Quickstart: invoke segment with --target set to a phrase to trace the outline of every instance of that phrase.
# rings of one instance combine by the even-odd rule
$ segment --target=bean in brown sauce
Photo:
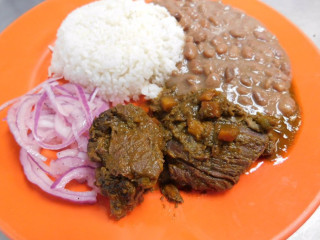
[[[184,40],[188,43],[189,42],[194,42],[194,40],[192,36],[188,35],[187,37],[186,35],[186,40]]]
[[[273,84],[273,88],[279,92],[284,92],[282,91],[288,90],[288,86],[285,86],[287,85],[283,82],[281,81],[277,81]]]
[[[192,87],[192,90],[197,90],[198,88],[198,86],[201,82],[197,76],[193,75],[187,75],[187,78],[186,76],[185,80],[188,84],[188,85]]]
[[[274,65],[278,68],[281,66],[281,60],[276,58],[275,57],[272,61]]]
[[[213,16],[209,16],[208,19],[214,26],[219,26],[220,24],[217,18]]]
[[[223,44],[224,42],[224,38],[223,40],[222,36],[217,36],[213,38],[211,42],[212,45],[216,47],[220,44]]]
[[[218,75],[214,73],[212,73],[209,75],[208,76],[206,80],[206,84],[208,87],[217,88],[219,87],[221,83],[220,79]]]
[[[269,89],[273,86],[274,80],[271,76],[270,78],[267,78],[263,83],[263,88],[267,90],[268,89]]]
[[[236,27],[230,30],[231,37],[232,36],[235,38],[244,38],[246,33],[245,32],[242,28],[238,27]]]
[[[280,47],[276,47],[276,49],[275,47],[273,51],[275,56],[279,58],[283,57],[285,53],[284,52],[281,48],[280,50]]]
[[[191,71],[192,72],[196,74],[201,74],[203,72],[203,68],[201,63],[198,59],[194,59],[190,61],[188,65],[188,66]]]
[[[252,92],[254,101],[259,105],[264,106],[268,103],[268,98],[267,93],[260,88],[256,87],[252,90]]]
[[[206,28],[208,28],[210,26],[210,22],[209,24],[208,20],[204,19],[201,19],[200,22],[201,27]]]
[[[281,71],[287,75],[290,75],[291,71],[291,68],[289,64],[285,62],[282,62],[280,67]]]
[[[185,31],[189,29],[192,23],[192,20],[188,17],[185,16],[181,18],[179,22],[179,23]]]
[[[208,44],[204,49],[203,53],[205,57],[210,58],[214,56],[215,55],[215,51],[213,47],[210,47]]]
[[[248,106],[252,105],[253,103],[251,98],[247,96],[239,96],[238,101],[239,103],[243,105]]]
[[[185,44],[184,51],[184,55],[187,60],[191,60],[195,58],[197,56],[198,52],[198,50],[196,46],[193,42],[188,42]]]
[[[239,55],[240,51],[238,47],[234,45],[233,47],[232,45],[229,51],[229,57],[233,59],[235,59],[239,57]]]
[[[226,82],[229,82],[233,80],[238,74],[238,70],[237,68],[232,66],[228,66],[225,70],[225,76],[224,74]]]
[[[214,67],[212,62],[207,62],[203,67],[204,72],[206,76],[207,76],[214,71]]]
[[[246,95],[250,93],[250,89],[247,88],[242,86],[238,86],[236,90],[240,95]]]
[[[193,32],[194,41],[197,43],[198,43],[202,42],[206,40],[207,36],[206,32],[200,29],[201,30],[197,29]]]
[[[270,40],[269,39],[268,33],[264,31],[261,31],[255,30],[253,33],[255,37],[259,40],[266,41]]]
[[[265,62],[264,56],[261,54],[256,54],[255,59],[255,61],[259,63],[260,64],[264,64]]]
[[[216,52],[220,55],[226,53],[228,49],[228,45],[224,43],[220,43],[222,44],[218,44],[216,47]]]
[[[180,21],[182,16],[181,15],[178,11],[174,13],[172,13],[172,17],[173,15],[175,17],[177,21]]]
[[[176,70],[175,69],[172,73],[172,76],[175,77],[179,75],[179,72]]]
[[[292,115],[296,110],[296,104],[294,100],[289,96],[282,96],[279,102],[279,106],[278,104],[279,109],[282,113],[284,115],[288,117]]]
[[[248,46],[244,46],[242,49],[241,53],[243,57],[243,58],[248,59],[252,59],[254,56],[254,52],[252,48]]]
[[[252,79],[251,81],[250,77],[246,76],[243,76],[240,78],[240,82],[245,86],[250,87],[252,84]]]
[[[203,4],[199,4],[198,7],[198,11],[203,14],[206,14],[207,10],[205,5]]]

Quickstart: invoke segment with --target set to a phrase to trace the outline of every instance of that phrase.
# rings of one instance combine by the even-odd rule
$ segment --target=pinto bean
[[[259,31],[255,30],[253,33],[254,35],[258,40],[267,41],[270,39],[269,34],[265,31]]]
[[[254,88],[252,92],[254,101],[259,105],[264,106],[268,103],[268,98],[267,93],[260,88],[256,87],[257,88]]]
[[[195,31],[193,35],[194,39],[195,42],[198,43],[202,42],[206,40],[207,36],[206,32],[203,30],[197,30],[199,31]]]
[[[238,101],[239,103],[245,106],[251,106],[253,103],[251,98],[247,96],[239,96]]]
[[[240,95],[246,95],[250,93],[250,89],[247,88],[242,86],[238,86],[236,90]]]
[[[242,28],[236,27],[237,28],[233,28],[232,30],[230,30],[231,37],[232,36],[235,38],[244,38],[246,33]]]
[[[216,47],[216,52],[220,55],[226,53],[228,49],[228,45],[224,43],[220,43],[222,44],[218,44]]]
[[[288,84],[284,83],[286,82],[279,81],[277,81],[273,84],[273,88],[279,92],[282,92],[288,90],[289,87]]]
[[[217,17],[211,16],[209,16],[208,19],[214,26],[219,26],[220,24],[220,22]]]
[[[220,78],[216,73],[212,73],[209,75],[208,76],[206,80],[206,82],[205,82],[207,87],[211,87],[215,88],[219,87],[221,83]]]
[[[229,51],[229,57],[235,59],[239,57],[239,53],[240,51],[238,47],[234,45],[233,47],[232,45]]]
[[[193,75],[188,75],[190,76],[187,76],[185,80],[186,80],[187,83],[191,86],[199,85],[201,82],[199,78],[197,76]]]
[[[184,51],[184,55],[186,59],[191,60],[195,58],[198,54],[198,50],[196,45],[192,42],[188,42],[185,44]]]
[[[248,59],[252,59],[254,55],[254,52],[252,48],[248,46],[244,46],[242,49],[241,53],[243,57],[243,58]]]
[[[214,48],[210,47],[211,46],[206,46],[204,49],[203,54],[205,57],[210,58],[214,56],[215,52]]]
[[[239,74],[238,69],[238,68],[232,66],[228,66],[225,70],[225,78],[226,82],[230,82]]]
[[[289,96],[283,95],[280,99],[278,107],[282,114],[288,117],[292,115],[296,110],[296,104],[294,100]]]
[[[203,69],[206,76],[207,76],[214,71],[214,67],[213,63],[209,62],[207,64],[206,62],[203,66]]]
[[[269,89],[273,86],[274,80],[271,76],[270,78],[267,78],[263,83],[263,88],[267,90],[268,89]]]
[[[212,38],[211,44],[216,47],[219,45],[224,43],[226,41],[220,36],[215,37],[213,40]]]
[[[186,17],[185,15],[183,16],[182,16],[179,22],[179,23],[186,32],[190,27],[192,23],[192,19],[189,18],[191,17]]]
[[[248,87],[252,85],[252,79],[251,81],[250,77],[246,76],[242,76],[240,79],[240,81],[243,85]]]
[[[201,74],[203,72],[203,68],[200,60],[194,59],[190,61],[189,64],[189,69],[190,69],[192,73],[199,74]]]

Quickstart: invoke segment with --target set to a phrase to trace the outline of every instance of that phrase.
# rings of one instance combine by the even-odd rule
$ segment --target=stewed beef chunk
[[[188,148],[183,142],[179,142],[176,140],[172,140],[167,143],[167,153],[166,158],[171,179],[175,182],[178,187],[183,188],[190,187],[194,190],[203,191],[209,190],[222,191],[229,189],[238,182],[240,176],[254,161],[260,157],[266,148],[268,140],[268,137],[264,134],[257,133],[245,127],[241,127],[240,132],[236,139],[229,143],[224,143],[219,146],[218,145],[211,147],[216,149],[207,158],[200,159],[196,159],[194,155],[186,149]]]
[[[174,89],[163,91],[161,96],[151,102],[150,107],[150,113],[157,117],[164,127],[166,147],[164,151],[165,161],[165,167],[160,179],[160,185],[161,189],[165,190],[167,185],[174,185],[181,189],[190,189],[200,191],[205,191],[209,190],[218,191],[223,191],[229,189],[238,182],[240,175],[246,171],[254,161],[261,156],[273,155],[275,142],[270,134],[271,129],[277,124],[276,118],[264,116],[260,114],[254,116],[250,115],[244,111],[238,106],[228,101],[224,95],[212,89],[198,91],[183,95],[178,95]],[[176,196],[175,191],[161,191],[169,200],[177,202],[182,202],[182,200],[176,201]],[[169,108],[163,104],[165,99],[175,103]]]
[[[157,182],[159,176],[163,169],[163,156],[162,152],[163,146],[162,130],[154,120],[148,116],[142,108],[130,104],[126,105],[118,105],[102,113],[99,117],[95,119],[90,130],[90,137],[88,145],[88,154],[91,160],[100,163],[101,167],[97,168],[96,173],[96,185],[101,188],[102,194],[108,196],[110,200],[111,215],[118,219],[124,216],[134,208],[138,204],[143,201],[143,193],[147,190],[152,188]]]

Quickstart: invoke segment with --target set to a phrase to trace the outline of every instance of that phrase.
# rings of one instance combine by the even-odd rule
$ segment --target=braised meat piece
[[[175,182],[178,187],[182,188],[190,186],[193,190],[204,191],[208,190],[221,191],[231,188],[239,180],[239,176],[252,164],[254,160],[258,159],[265,150],[268,139],[266,135],[257,133],[242,127],[236,140],[229,143],[224,143],[219,146],[214,146],[211,155],[206,158],[198,159],[194,158],[197,157],[185,149],[186,145],[173,139],[167,143],[167,158],[169,171],[171,178]]]
[[[203,90],[184,95],[177,95],[175,90],[166,90],[156,99],[151,102],[150,107],[150,113],[158,119],[162,124],[164,128],[166,145],[164,152],[166,164],[165,169],[160,179],[160,184],[163,194],[171,201],[181,202],[181,200],[176,201],[177,195],[169,191],[172,194],[166,194],[167,184],[172,184],[180,188],[201,191],[213,190],[214,191],[223,191],[229,189],[238,182],[239,176],[247,170],[253,162],[263,155],[271,155],[274,151],[271,146],[275,145],[274,139],[270,131],[278,122],[276,118],[259,115],[252,116],[243,111],[239,106],[228,101],[223,94],[213,90]]]
[[[96,185],[101,188],[102,194],[108,196],[110,200],[111,215],[118,219],[124,216],[143,200],[143,193],[147,190],[152,188],[157,182],[159,176],[163,169],[163,156],[162,151],[164,144],[162,136],[162,130],[154,120],[148,116],[142,108],[130,104],[126,105],[118,105],[102,113],[99,117],[95,119],[90,129],[90,137],[88,145],[88,154],[91,160],[100,163],[101,167],[96,170]]]

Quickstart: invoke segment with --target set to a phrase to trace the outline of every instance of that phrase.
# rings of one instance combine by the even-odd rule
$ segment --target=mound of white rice
[[[184,43],[184,32],[177,22],[164,7],[151,4],[147,4],[143,1],[121,0],[100,0],[79,8],[69,14],[60,27],[57,34],[57,39],[53,48],[53,54],[49,74],[56,76],[62,76],[67,80],[80,84],[92,90],[97,87],[99,88],[99,95],[114,103],[119,103],[137,98],[142,94],[150,98],[156,97],[168,76],[176,69],[176,63],[182,60],[182,54]]]

